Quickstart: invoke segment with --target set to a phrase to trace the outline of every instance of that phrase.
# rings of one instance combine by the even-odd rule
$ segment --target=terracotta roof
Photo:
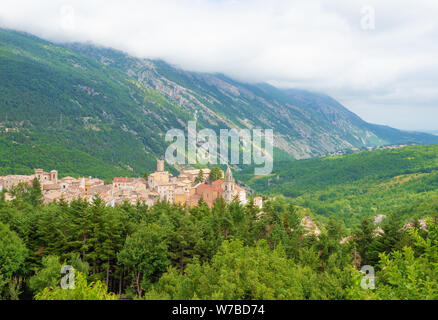
[[[220,180],[217,180],[213,182],[212,181],[212,185],[219,185],[223,184],[223,181],[219,179]]]

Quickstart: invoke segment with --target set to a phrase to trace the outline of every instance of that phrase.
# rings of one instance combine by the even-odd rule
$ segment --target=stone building
[[[148,182],[147,180],[148,187],[149,189],[157,191],[157,187],[161,185],[169,184],[171,175],[168,171],[164,171],[164,160],[158,160],[157,163],[157,170],[153,173],[148,176]]]
[[[235,185],[232,173],[230,167],[228,167],[225,174],[225,179],[223,183],[224,198],[227,203],[231,203],[233,201],[235,194]]]
[[[30,184],[30,183],[34,178],[34,176],[16,175],[10,175],[6,176],[0,177],[0,192],[4,189],[9,190],[16,186],[20,183],[26,183]]]
[[[41,169],[35,169],[34,172],[35,177],[38,179],[41,184],[50,183],[57,184],[58,182],[58,171],[54,170],[53,170],[50,172],[45,172]]]
[[[182,170],[180,173],[178,177],[178,180],[187,180],[191,181],[192,185],[194,183],[200,172],[202,170],[203,176],[203,182],[207,181],[209,177],[210,173],[211,170],[206,168],[202,169],[185,170]]]
[[[20,175],[0,177],[0,190],[12,188],[21,182],[32,184],[33,178],[40,180],[44,203],[48,203],[62,199],[69,202],[75,199],[82,198],[91,203],[96,196],[100,196],[107,205],[115,206],[126,201],[134,205],[139,201],[151,206],[158,201],[166,201],[173,204],[190,207],[198,204],[199,200],[203,199],[209,206],[213,206],[214,202],[223,197],[227,203],[238,201],[242,204],[246,204],[246,191],[235,183],[231,170],[227,168],[224,180],[208,181],[211,169],[202,169],[203,179],[205,182],[196,184],[195,182],[200,173],[201,169],[184,170],[176,177],[172,176],[165,168],[164,160],[157,160],[157,170],[146,179],[121,177],[114,178],[111,185],[105,185],[103,180],[91,177],[75,178],[69,176],[59,179],[58,172],[54,170],[47,172],[41,169],[34,169],[34,175],[27,176]]]
[[[226,171],[224,180],[219,180],[209,183],[205,183],[199,184],[193,187],[191,194],[187,201],[187,204],[189,207],[197,205],[200,199],[204,200],[211,208],[216,200],[219,198],[223,198],[227,203],[231,203],[233,201],[237,201],[244,206],[247,203],[246,192],[245,190],[237,185],[234,180],[231,169],[228,167]]]

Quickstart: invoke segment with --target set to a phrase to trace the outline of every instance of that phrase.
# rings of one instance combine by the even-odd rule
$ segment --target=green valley
[[[411,146],[397,149],[366,151],[349,155],[287,162],[274,162],[274,173],[268,177],[254,177],[250,168],[245,168],[236,176],[249,185],[257,192],[267,195],[283,195],[295,204],[309,208],[324,221],[331,217],[342,219],[349,227],[357,225],[364,215],[388,214],[392,212],[396,212],[406,219],[419,217],[438,210],[438,145],[430,146]]]

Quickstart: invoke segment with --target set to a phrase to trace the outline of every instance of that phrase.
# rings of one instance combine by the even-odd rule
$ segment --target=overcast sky
[[[188,70],[223,73],[234,78],[250,82],[268,82],[277,86],[299,88],[323,92],[331,95],[367,121],[410,130],[438,130],[438,0],[322,0],[288,1],[263,0],[165,0],[147,1],[77,0],[67,1],[45,0],[0,0],[0,26],[26,31],[51,41],[88,41],[122,50],[139,57],[160,58]]]

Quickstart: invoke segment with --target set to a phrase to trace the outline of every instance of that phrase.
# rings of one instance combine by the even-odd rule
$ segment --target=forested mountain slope
[[[10,167],[14,172],[21,167],[54,167],[64,173],[88,174],[110,176],[116,174],[140,173],[147,167],[153,167],[157,155],[164,155],[165,147],[163,134],[169,129],[190,118],[189,114],[168,101],[159,94],[143,86],[116,69],[104,65],[93,59],[33,37],[13,32],[0,31],[0,130],[0,167],[7,171]],[[70,155],[66,160],[65,153]]]

